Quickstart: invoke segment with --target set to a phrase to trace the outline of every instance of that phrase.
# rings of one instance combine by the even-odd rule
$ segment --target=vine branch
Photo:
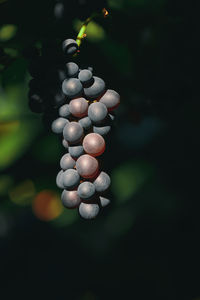
[[[102,13],[95,13],[91,15],[92,16],[86,19],[86,20],[81,27],[76,39],[76,41],[78,45],[79,49],[80,48],[82,40],[86,37],[86,32],[87,26],[94,18],[99,17],[103,15],[104,18],[108,16],[109,14],[107,10],[105,9],[107,8],[103,8],[101,12]]]

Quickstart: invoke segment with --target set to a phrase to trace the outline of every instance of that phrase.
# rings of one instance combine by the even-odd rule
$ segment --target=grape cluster
[[[61,170],[58,174],[56,180],[57,186],[63,190],[61,198],[63,205],[68,208],[78,208],[80,215],[86,219],[92,219],[97,216],[101,208],[109,204],[110,200],[105,197],[105,193],[108,189],[111,181],[109,175],[100,170],[98,156],[102,155],[105,150],[105,138],[111,129],[112,122],[114,118],[113,110],[120,104],[120,97],[118,93],[113,90],[107,89],[105,83],[101,78],[94,76],[92,68],[84,69],[81,70],[75,62],[68,62],[66,65],[66,77],[62,83],[62,91],[66,98],[65,103],[59,109],[59,117],[52,122],[52,131],[57,134],[62,134],[63,138],[62,144],[68,152],[61,158],[60,163]],[[66,55],[71,55],[77,52],[78,46],[74,40],[69,39],[63,42],[63,50]]]
[[[28,91],[29,106],[32,112],[37,113],[43,113],[45,117],[50,115],[54,113],[56,108],[59,108],[62,104],[66,102],[66,97],[63,93],[61,87],[63,79],[67,77],[63,67],[64,63],[64,57],[62,51],[58,51],[57,45],[51,42],[47,42],[49,43],[44,44],[40,52],[37,48],[33,47],[25,49],[24,57],[29,58],[29,72],[32,77],[29,83],[29,93]]]

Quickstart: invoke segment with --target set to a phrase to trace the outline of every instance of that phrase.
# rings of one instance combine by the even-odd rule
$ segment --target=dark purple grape
[[[110,132],[111,128],[111,126],[100,126],[102,127],[93,126],[93,132],[96,133],[100,134],[101,136],[105,136]]]
[[[64,54],[68,55],[72,55],[76,53],[78,49],[78,45],[75,40],[71,39],[66,39],[63,43],[62,47],[63,47]]]
[[[92,123],[89,117],[86,117],[82,118],[77,122],[86,130],[90,129],[92,125]]]
[[[80,181],[80,177],[78,173],[75,169],[69,169],[65,171],[64,172],[62,176],[63,182],[64,187],[67,189],[72,189],[76,187],[76,185],[77,187]]]
[[[66,65],[66,71],[67,77],[76,77],[78,75],[79,69],[78,65],[76,63],[72,62],[68,62]]]
[[[82,145],[77,145],[79,146],[75,145],[77,146],[69,146],[68,150],[70,155],[74,158],[76,159],[80,157],[80,156],[84,154],[84,150]]]
[[[91,199],[92,195],[93,197],[95,193],[95,188],[94,184],[88,181],[86,181],[82,183],[78,186],[78,190],[77,191],[80,198],[86,200]]]
[[[71,209],[76,208],[81,202],[81,200],[76,190],[68,191],[69,190],[64,190],[61,196],[61,200],[64,207]]]
[[[62,169],[57,175],[56,180],[56,184],[59,188],[64,189],[63,180],[63,173],[64,173]]]
[[[111,181],[109,175],[104,172],[101,172],[94,182],[93,183],[95,187],[96,191],[100,193],[106,191],[109,187],[111,183]]]
[[[55,120],[53,122],[51,127],[53,132],[57,134],[58,134],[62,133],[64,128],[67,123],[69,123],[69,121],[67,119],[60,117]]]
[[[36,94],[29,95],[29,107],[32,112],[37,113],[41,113],[45,111],[45,105],[44,101],[41,97],[41,96],[35,93]]]
[[[86,88],[84,88],[84,93],[86,97],[86,98],[91,99],[95,99],[101,96],[105,91],[105,82],[100,78],[95,76],[93,77],[94,81],[92,85]]]
[[[112,111],[113,109],[117,108],[120,103],[120,96],[116,91],[108,89],[105,93],[100,99],[99,102],[103,103],[107,107],[108,111]]]
[[[78,77],[80,81],[81,81],[84,86],[90,83],[93,77],[92,72],[90,70],[84,69],[85,70],[81,70],[79,73]]]
[[[92,122],[96,124],[101,123],[105,120],[106,117],[108,112],[106,107],[103,103],[97,102],[90,104],[88,111],[88,116],[91,120]]]
[[[74,159],[73,159],[69,153],[67,153],[64,155],[63,156],[60,161],[60,166],[63,170],[72,169],[75,167],[76,163]]]
[[[71,114],[69,108],[69,104],[65,104],[59,108],[59,114],[61,117],[65,117],[66,118],[70,117]]]
[[[83,135],[83,129],[81,125],[77,122],[69,122],[64,128],[63,133],[65,140],[72,144],[78,143],[81,139]]]
[[[79,207],[79,213],[82,218],[87,219],[94,219],[98,214],[100,209],[98,204],[92,203],[84,203],[82,202]]]
[[[83,91],[83,87],[79,79],[75,78],[71,78],[63,81],[62,86],[62,90],[65,95],[70,98],[75,98],[81,95]]]

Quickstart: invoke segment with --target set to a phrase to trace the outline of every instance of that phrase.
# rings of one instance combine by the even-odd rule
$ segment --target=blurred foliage
[[[27,103],[28,83],[31,77],[28,73],[28,60],[22,55],[25,47],[35,45],[40,49],[48,41],[54,41],[59,48],[64,37],[75,38],[84,17],[76,1],[63,0],[67,7],[61,20],[55,20],[54,13],[55,0],[36,1],[0,0],[0,207],[0,236],[1,264],[3,288],[0,292],[1,299],[5,291],[8,299],[16,297],[19,286],[26,296],[36,289],[45,291],[45,298],[90,300],[136,298],[134,299],[198,300],[200,295],[198,270],[200,266],[199,253],[199,166],[199,84],[197,63],[199,56],[198,38],[199,34],[199,1],[157,0],[109,0],[107,8],[110,15],[108,19],[98,18],[90,23],[78,60],[81,66],[93,66],[95,75],[102,77],[109,88],[114,89],[121,94],[121,104],[117,112],[116,122],[112,136],[107,142],[107,150],[101,162],[104,169],[112,176],[112,186],[109,196],[111,204],[95,221],[89,222],[80,219],[76,210],[65,210],[60,203],[60,192],[55,185],[55,178],[59,168],[59,161],[64,151],[61,140],[43,127],[41,117],[30,112]],[[37,299],[44,298],[38,293]]]

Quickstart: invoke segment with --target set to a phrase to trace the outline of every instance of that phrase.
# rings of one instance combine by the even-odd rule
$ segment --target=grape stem
[[[87,25],[95,18],[103,15],[103,17],[107,17],[109,13],[108,12],[104,7],[101,12],[102,13],[93,13],[90,17],[86,19],[84,23],[83,23],[77,36],[76,41],[77,43],[79,48],[80,48],[82,40],[86,37],[86,32],[85,34],[87,27]]]

